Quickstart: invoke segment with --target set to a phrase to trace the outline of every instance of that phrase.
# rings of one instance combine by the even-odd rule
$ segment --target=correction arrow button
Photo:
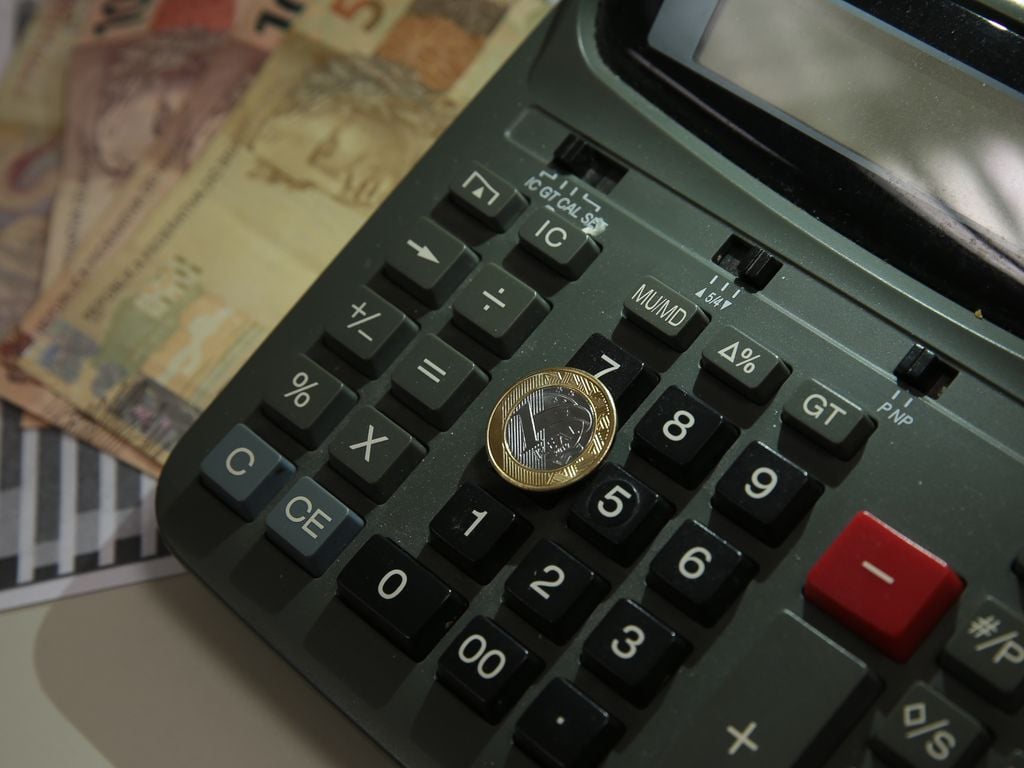
[[[408,232],[398,238],[389,246],[385,269],[386,276],[428,306],[435,308],[440,307],[474,268],[479,259],[465,244],[428,218],[421,218],[416,221]]]

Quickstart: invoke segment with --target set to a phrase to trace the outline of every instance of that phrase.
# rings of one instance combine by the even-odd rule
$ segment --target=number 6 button
[[[548,540],[541,540],[522,561],[506,583],[504,597],[509,606],[557,643],[563,643],[576,631],[608,590],[608,582],[558,545]]]
[[[645,707],[679,666],[691,649],[688,642],[632,600],[622,599],[614,606],[586,641],[582,654],[582,663],[612,688],[639,707]]]

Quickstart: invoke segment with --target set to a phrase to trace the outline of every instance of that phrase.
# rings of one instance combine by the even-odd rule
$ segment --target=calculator
[[[575,768],[595,765],[781,768],[1024,768],[1024,67],[1024,18],[1013,3],[855,0],[563,0],[347,245],[177,446],[160,480],[157,502],[162,535],[180,560],[319,691],[403,765]],[[520,440],[488,432],[498,405],[533,375],[574,377],[611,396],[615,434],[594,466],[543,489],[497,471],[494,452],[510,466],[565,459],[587,426],[587,410],[567,389],[519,406]]]

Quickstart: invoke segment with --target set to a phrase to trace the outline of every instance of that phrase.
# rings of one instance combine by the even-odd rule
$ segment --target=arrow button
[[[421,218],[415,222],[412,228],[390,246],[384,273],[393,281],[428,306],[435,308],[440,307],[472,270],[478,260],[477,256],[462,242],[428,218]]]

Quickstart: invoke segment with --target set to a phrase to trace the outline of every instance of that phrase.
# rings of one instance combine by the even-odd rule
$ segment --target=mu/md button
[[[658,338],[671,347],[680,351],[686,349],[699,332],[709,323],[709,318],[692,302],[686,299],[659,280],[647,275],[636,283],[624,302],[623,311],[626,318]]]
[[[295,466],[243,424],[232,428],[203,460],[200,467],[200,476],[204,484],[232,509],[247,521],[252,521],[295,471]]]

